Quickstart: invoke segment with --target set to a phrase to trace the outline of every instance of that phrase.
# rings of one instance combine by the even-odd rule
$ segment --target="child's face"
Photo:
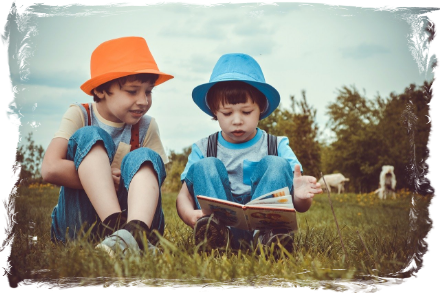
[[[122,87],[116,82],[111,86],[109,92],[112,94],[108,94],[104,91],[100,92],[95,91],[96,95],[100,98],[100,102],[96,104],[99,112],[102,117],[110,121],[118,123],[136,124],[149,109],[152,103],[152,91],[154,84],[147,82],[143,83],[139,81],[127,81]]]
[[[242,143],[251,140],[255,135],[257,131],[256,129],[259,121],[260,114],[260,110],[257,104],[252,102],[248,96],[246,103],[220,105],[219,110],[215,114],[222,130],[223,138],[227,141],[233,143]]]

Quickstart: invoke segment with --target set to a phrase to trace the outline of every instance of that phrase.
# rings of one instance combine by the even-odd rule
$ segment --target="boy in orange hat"
[[[164,217],[161,205],[161,186],[166,175],[164,165],[168,160],[161,142],[156,120],[146,114],[152,103],[152,88],[174,77],[159,70],[145,40],[139,37],[124,37],[104,42],[95,49],[91,57],[91,78],[80,87],[87,94],[93,96],[94,103],[71,105],[63,117],[60,127],[48,147],[43,161],[41,171],[44,181],[61,186],[58,203],[53,209],[52,216],[51,237],[53,241],[65,242],[86,235],[93,240],[101,243],[97,247],[105,250],[112,255],[116,252],[138,251],[147,250],[156,251],[153,229],[162,234],[164,230]]]

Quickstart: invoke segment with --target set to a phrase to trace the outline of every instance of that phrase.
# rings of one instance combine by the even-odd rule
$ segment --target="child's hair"
[[[139,81],[142,83],[148,82],[154,84],[158,78],[160,76],[156,74],[146,73],[142,73],[138,74],[130,75],[111,80],[103,84],[102,84],[95,88],[97,92],[105,92],[109,95],[111,94],[110,89],[111,86],[116,82],[119,84],[120,88],[128,81],[132,82],[135,81]],[[100,100],[92,90],[94,101],[98,103]]]
[[[267,106],[267,99],[264,94],[252,86],[247,83],[240,81],[225,81],[223,82],[219,82],[212,86],[207,93],[207,104],[210,109],[214,114],[213,119],[217,121],[217,117],[215,114],[219,109],[220,105],[231,104],[246,103],[248,96],[252,102],[257,104],[261,113],[265,110]]]

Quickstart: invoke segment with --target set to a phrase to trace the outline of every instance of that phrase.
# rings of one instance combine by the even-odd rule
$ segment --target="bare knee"
[[[93,150],[93,152],[102,151],[106,151],[103,141],[100,140],[96,142],[92,147],[89,152],[89,155]]]
[[[157,175],[152,163],[149,161],[145,161],[140,167],[138,171],[134,176],[137,177],[141,177],[144,179],[149,179],[154,178],[157,183],[158,181]]]

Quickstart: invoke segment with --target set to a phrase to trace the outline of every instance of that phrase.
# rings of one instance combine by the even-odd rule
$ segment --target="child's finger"
[[[120,177],[118,176],[112,175],[113,180],[115,184],[119,184],[120,181]]]
[[[294,168],[294,178],[302,177],[301,176],[301,170],[299,164],[296,164]]]
[[[120,170],[116,168],[112,168],[112,173],[113,175],[120,176],[121,175],[121,171]]]

